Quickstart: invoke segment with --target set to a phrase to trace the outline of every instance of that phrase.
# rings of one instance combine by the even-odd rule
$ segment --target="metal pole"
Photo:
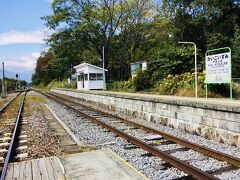
[[[103,90],[107,89],[106,88],[105,85],[105,72],[104,68],[105,64],[104,65],[105,61],[104,63],[105,59],[105,50],[103,45],[102,49],[103,57],[102,56],[103,66]]]
[[[2,96],[5,96],[5,89],[4,84],[5,86],[4,77],[4,62],[2,62],[2,67],[3,71],[2,78]]]
[[[208,91],[207,82],[206,85],[206,99],[208,96]]]
[[[195,52],[195,98],[199,97],[198,96],[198,88],[197,87],[198,83],[197,70],[197,50],[196,45],[197,44],[193,43],[194,44]]]
[[[231,48],[228,48],[228,49],[230,53],[230,59],[231,63],[230,68],[230,80],[231,78],[230,83],[230,99],[234,98],[233,97],[233,93],[232,82],[232,59],[231,61],[232,57],[231,52]]]
[[[20,73],[18,76],[18,84],[19,90],[21,88],[20,81]]]
[[[232,99],[232,80],[230,83],[230,99]]]
[[[195,43],[193,42],[179,42],[177,43],[186,44],[193,44],[194,45],[195,55],[195,98],[199,97],[198,96],[198,88],[197,85],[198,87],[198,82],[197,77],[198,79],[197,72],[197,48]]]
[[[72,76],[73,68],[72,70],[73,66],[71,63],[71,70],[70,81],[71,84],[72,80]]]

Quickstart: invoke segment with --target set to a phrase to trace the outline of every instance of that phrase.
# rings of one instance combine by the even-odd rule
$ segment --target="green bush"
[[[195,73],[192,73],[188,72],[183,74],[177,75],[171,75],[171,74],[166,77],[157,84],[153,90],[153,91],[157,92],[161,94],[176,95],[184,95],[186,94],[190,96],[194,96],[195,80]],[[204,86],[205,88],[204,81],[204,73],[200,72],[198,72],[198,90],[201,96],[204,96]]]
[[[113,91],[126,92],[135,92],[135,88],[133,84],[133,79],[131,79],[127,81],[121,81],[109,83],[107,83],[107,90]]]
[[[127,81],[121,81],[109,83],[107,85],[107,90],[113,91],[130,92],[142,91],[150,88],[151,86],[149,78],[150,80],[150,78],[147,72],[139,70],[137,73],[136,77],[132,78]]]
[[[194,97],[195,95],[195,73],[188,72],[183,74],[179,74],[173,75],[170,74],[157,83],[154,87],[150,82],[150,76],[147,71],[138,71],[137,76],[127,81],[115,82],[107,84],[107,89],[112,91],[131,92],[141,91],[150,89],[151,92],[160,94],[169,95],[185,96]],[[223,97],[229,97],[229,84],[208,84],[208,97],[222,98]],[[198,72],[198,97],[205,97],[205,90],[206,86],[204,82],[205,80],[205,71],[201,72]],[[240,98],[240,84],[233,83],[233,98]]]
[[[76,89],[77,87],[77,82],[75,81],[70,82],[72,83],[68,83],[67,80],[60,81],[54,80],[50,82],[47,86],[48,89],[55,88],[53,87],[58,88],[67,88]]]
[[[141,91],[149,89],[151,87],[150,78],[149,74],[145,71],[140,70],[139,72],[138,70],[136,77],[133,78],[133,86],[135,87],[136,91]]]

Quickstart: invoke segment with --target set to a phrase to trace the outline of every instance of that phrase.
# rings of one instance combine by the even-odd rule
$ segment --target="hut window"
[[[83,75],[78,75],[78,81],[83,81]]]
[[[84,80],[87,81],[88,81],[88,74],[84,74]]]
[[[97,80],[103,80],[103,74],[99,73],[98,75],[97,73]]]
[[[89,76],[89,80],[96,80],[96,74],[94,73],[90,73]]]

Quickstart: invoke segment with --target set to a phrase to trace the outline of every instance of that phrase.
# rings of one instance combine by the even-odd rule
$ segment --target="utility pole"
[[[5,93],[6,97],[8,93],[7,90],[7,81],[5,81]]]
[[[18,84],[19,90],[21,88],[20,79],[20,73],[18,76]]]
[[[105,64],[104,60],[105,62],[105,50],[103,45],[102,49],[103,57],[102,56],[103,66],[103,90],[106,90],[106,86],[105,77],[105,69],[104,68]]]
[[[5,95],[5,82],[4,77],[5,79],[4,74],[4,62],[2,62],[2,67],[3,71],[2,78],[2,97],[6,96]]]
[[[15,90],[17,91],[18,87],[18,74],[16,74],[16,86]]]
[[[72,83],[72,77],[73,69],[73,65],[71,63],[71,72],[70,79],[70,83]]]

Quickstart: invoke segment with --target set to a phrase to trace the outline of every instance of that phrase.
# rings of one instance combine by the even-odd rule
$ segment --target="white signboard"
[[[229,51],[228,53],[224,53],[212,55],[206,56],[206,83],[230,83],[231,81],[231,54]]]

